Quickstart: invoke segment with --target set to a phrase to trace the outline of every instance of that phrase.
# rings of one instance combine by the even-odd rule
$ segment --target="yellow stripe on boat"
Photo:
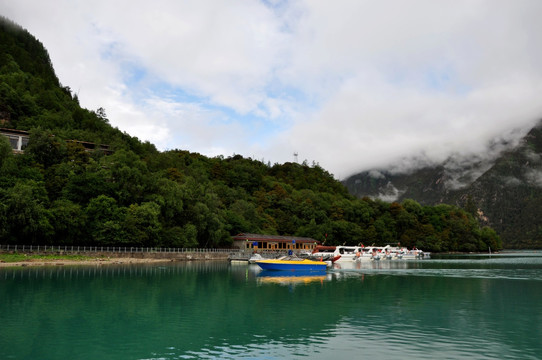
[[[255,262],[258,263],[268,263],[289,264],[305,264],[310,265],[308,264],[317,265],[321,265],[324,263],[320,261],[315,261],[306,259],[300,260],[276,260],[272,259],[270,260],[259,260]]]

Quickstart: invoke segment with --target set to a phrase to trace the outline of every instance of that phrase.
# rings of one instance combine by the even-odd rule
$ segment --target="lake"
[[[292,277],[290,273],[263,272],[255,265],[236,265],[225,262],[194,262],[145,265],[59,266],[32,268],[0,268],[0,359],[343,359],[542,359],[542,252],[515,252],[488,256],[452,256],[420,260],[367,262],[358,266],[346,266],[319,274]]]

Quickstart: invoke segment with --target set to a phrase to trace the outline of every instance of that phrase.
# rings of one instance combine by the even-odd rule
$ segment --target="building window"
[[[29,138],[25,136],[24,136],[22,137],[21,138],[21,150],[25,150],[26,146],[27,147],[29,140]]]
[[[8,136],[10,144],[13,150],[18,150],[19,137],[18,136],[14,136],[10,135]]]

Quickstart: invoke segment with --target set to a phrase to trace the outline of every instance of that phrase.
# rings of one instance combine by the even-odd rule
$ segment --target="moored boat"
[[[325,271],[328,264],[323,261],[317,261],[305,259],[271,259],[269,260],[258,260],[254,262],[264,270],[274,270],[297,271]]]
[[[369,260],[403,260],[422,259],[426,259],[430,257],[430,253],[415,248],[409,251],[406,247],[396,247],[388,245],[382,247],[368,247],[364,248],[361,255],[357,259],[358,261]]]
[[[346,263],[354,261],[367,261],[413,259],[421,259],[430,257],[430,253],[415,248],[410,250],[404,247],[396,247],[388,245],[384,246],[370,246],[366,247],[362,245],[358,246],[317,246],[311,254],[309,258],[314,259],[332,259],[341,256],[333,262]]]
[[[358,246],[317,246],[313,251],[311,255],[311,259],[328,259],[338,263],[345,262],[349,262],[354,261],[358,253],[362,252],[362,247]]]
[[[401,250],[403,255],[403,259],[426,259],[430,258],[430,252],[425,252],[419,249],[413,248],[415,249],[409,250],[406,248],[402,248]]]
[[[266,259],[259,254],[260,253],[255,253],[249,258],[248,262],[251,264],[255,264],[257,262],[255,261],[264,260]]]

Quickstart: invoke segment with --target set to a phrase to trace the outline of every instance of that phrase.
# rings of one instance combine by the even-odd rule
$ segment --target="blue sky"
[[[409,0],[339,0],[251,1],[247,0],[147,1],[0,0],[2,14],[23,26],[46,46],[61,83],[77,92],[82,106],[92,110],[104,107],[112,125],[141,139],[150,141],[162,150],[179,148],[211,156],[239,154],[272,163],[292,161],[296,152],[300,161],[316,162],[339,178],[364,170],[391,165],[405,167],[440,161],[454,153],[469,158],[487,153],[487,145],[495,136],[510,137],[512,143],[542,117],[542,25],[538,17],[542,12],[542,2],[535,0]]]

